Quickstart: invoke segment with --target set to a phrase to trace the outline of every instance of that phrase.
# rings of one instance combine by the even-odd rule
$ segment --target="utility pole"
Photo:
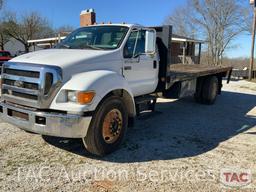
[[[256,1],[254,0],[250,0],[250,4],[253,5],[254,11],[253,21],[252,32],[252,40],[251,55],[249,70],[249,80],[252,80],[253,73],[254,57],[255,41],[255,36],[256,20]]]

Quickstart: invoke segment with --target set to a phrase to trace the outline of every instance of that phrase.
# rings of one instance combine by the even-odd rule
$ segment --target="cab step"
[[[157,97],[151,95],[148,95],[144,96],[136,97],[135,100],[136,110],[137,116],[140,116],[141,113],[145,111],[150,111],[154,112],[155,110],[155,106],[157,98]]]

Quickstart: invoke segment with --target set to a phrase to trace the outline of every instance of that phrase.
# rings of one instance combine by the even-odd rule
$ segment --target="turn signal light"
[[[95,95],[95,92],[91,92],[93,91],[89,92],[78,92],[77,95],[77,101],[79,104],[83,104],[82,105],[91,103]]]

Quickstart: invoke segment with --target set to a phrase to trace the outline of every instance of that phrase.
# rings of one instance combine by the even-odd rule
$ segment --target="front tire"
[[[86,136],[83,140],[84,145],[88,152],[98,156],[103,156],[112,152],[118,149],[124,138],[127,130],[128,124],[128,113],[126,109],[125,104],[121,98],[117,96],[110,96],[104,100],[96,110],[94,114]]]

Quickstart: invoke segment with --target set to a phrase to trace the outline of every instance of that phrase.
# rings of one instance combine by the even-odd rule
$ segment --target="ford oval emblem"
[[[18,80],[14,82],[14,86],[21,88],[25,87],[24,86],[24,82],[19,80]]]

